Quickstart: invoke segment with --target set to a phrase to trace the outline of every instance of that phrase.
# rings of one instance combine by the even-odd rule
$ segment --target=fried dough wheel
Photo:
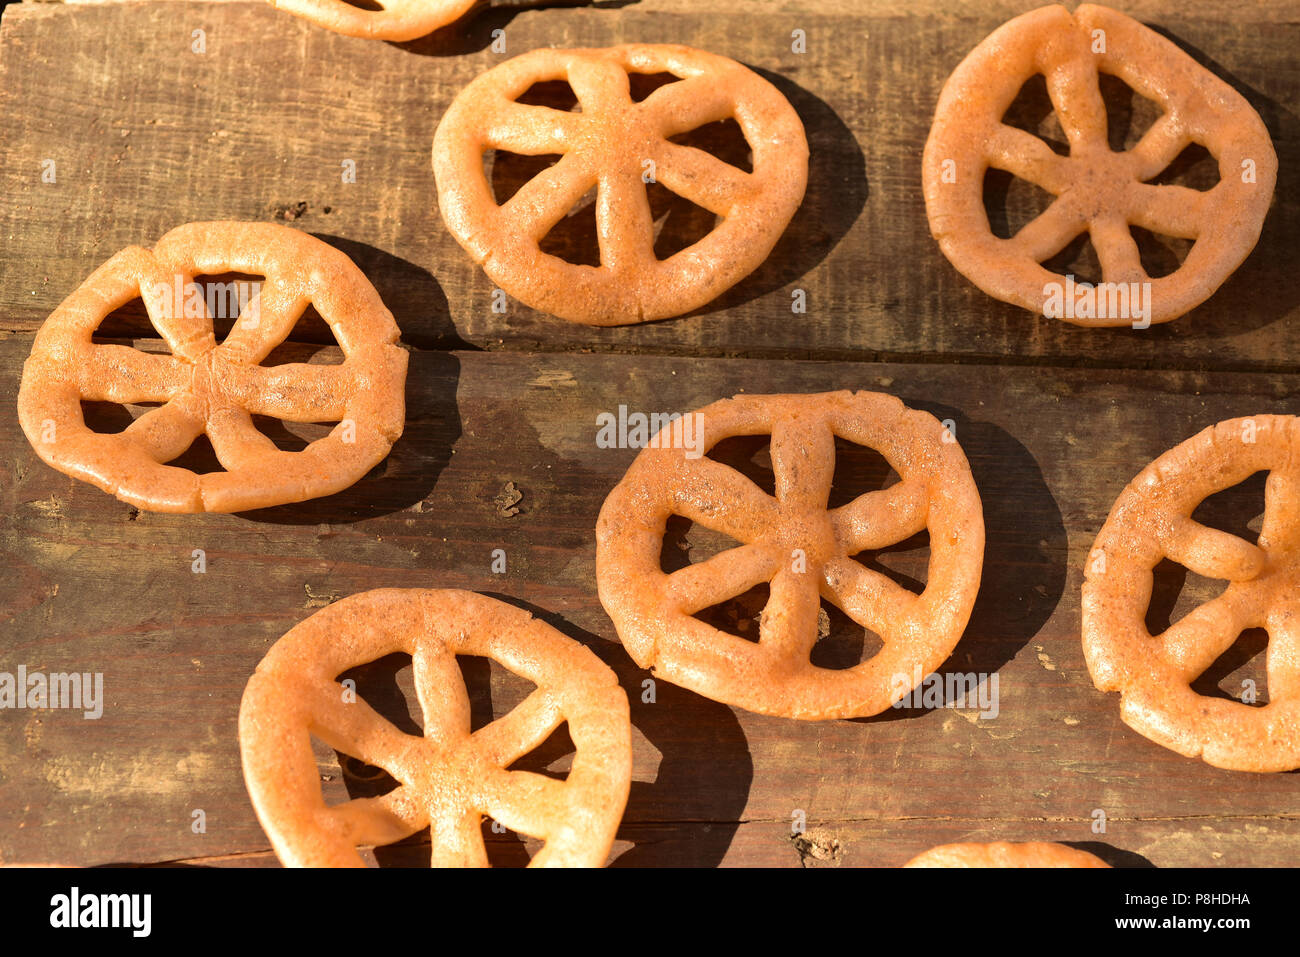
[[[1245,259],[1257,242],[1276,182],[1277,159],[1265,125],[1246,99],[1162,35],[1107,7],[1084,4],[1072,14],[1062,6],[1043,7],[1009,21],[984,40],[957,68],[942,89],[923,159],[923,182],[930,230],[955,268],[989,295],[1040,314],[1067,278],[1040,266],[1086,231],[1100,259],[1103,283],[1149,283],[1150,324],[1169,322],[1205,301]],[[1007,240],[992,234],[983,201],[984,172],[991,167],[1008,172],[1056,196],[1049,208]],[[1165,111],[1132,149],[1115,153],[1108,144],[1106,110],[1098,84],[1098,73],[1115,75]],[[1041,138],[1001,122],[1024,82],[1040,73],[1069,143],[1069,156],[1060,156]],[[1216,158],[1221,179],[1209,192],[1151,182],[1193,142],[1201,144]],[[1195,242],[1182,265],[1170,275],[1152,279],[1145,270],[1130,226]],[[1079,291],[1072,323],[1090,326],[1128,326],[1137,319],[1116,288]]]
[[[487,71],[467,86],[444,115],[433,141],[433,160],[440,209],[448,229],[496,284],[529,306],[572,321],[596,325],[621,325],[677,316],[709,303],[764,262],[802,201],[807,179],[808,146],[799,116],[773,85],[731,59],[682,46],[634,44],[603,49],[533,50]],[[719,217],[717,224],[704,238],[666,259],[658,259],[645,177],[653,171],[654,181]],[[540,250],[543,238],[594,187],[600,256],[600,266],[575,265]],[[484,171],[483,155],[493,149],[531,156],[561,153],[561,158],[498,205]],[[700,149],[672,142],[672,137],[733,117],[751,148],[753,172],[747,173]],[[581,113],[516,102],[536,83],[566,79],[576,94]],[[631,100],[629,72],[680,76],[638,103]]]
[[[1090,853],[1057,843],[1041,842],[1012,843],[1006,842],[979,843],[968,842],[937,846],[917,856],[903,866],[907,868],[1110,868],[1108,864]]]
[[[267,223],[212,222],[186,224],[167,233],[152,250],[129,246],[109,259],[57,308],[40,328],[24,368],[18,400],[19,420],[34,449],[47,464],[142,509],[166,512],[234,512],[301,501],[347,489],[387,456],[403,429],[406,352],[398,346],[399,328],[368,280],[344,253],[301,231]],[[295,363],[267,366],[261,363],[285,339],[308,305],[313,305],[332,330],[346,358],[338,365]],[[258,294],[246,303],[225,340],[218,345],[207,303],[192,284],[195,275],[233,272],[265,275]],[[129,346],[93,342],[92,336],[106,316],[136,298],[142,298],[153,326],[172,351],[168,354],[145,352]],[[297,452],[280,450],[252,421],[255,414],[301,423],[338,423],[330,433]],[[81,401],[156,405],[118,434],[98,433],[85,426]],[[224,471],[201,474],[169,464],[205,432]]]
[[[1225,769],[1262,772],[1300,769],[1300,422],[1293,416],[1264,415],[1223,421],[1165,453],[1144,469],[1119,495],[1087,561],[1082,596],[1083,650],[1097,689],[1121,692],[1121,717],[1132,729],[1176,752]],[[1259,706],[1200,694],[1190,686],[1249,628],[1267,630],[1267,705]],[[1153,636],[1145,625],[1153,588],[1153,570],[1165,557],[1204,577],[1228,581],[1225,591]],[[1268,471],[1263,524],[1256,543],[1199,523],[1191,515],[1204,498],[1240,483],[1259,471]]]
[[[347,36],[371,38],[397,42],[410,41],[426,35],[459,19],[480,0],[378,0],[380,10],[367,10],[342,0],[269,0],[272,6],[304,18],[322,27]]]
[[[383,589],[353,595],[328,606],[293,628],[271,648],[248,683],[240,710],[239,731],[245,781],[259,819],[281,861],[288,866],[363,866],[357,847],[389,844],[430,827],[433,866],[482,866],[488,863],[480,825],[484,814],[510,829],[545,841],[529,866],[602,866],[608,857],[630,788],[631,738],[627,699],[613,672],[588,650],[522,610],[485,596],[454,590]],[[352,668],[399,651],[411,655],[424,734],[403,733],[335,679]],[[469,700],[456,655],[490,657],[538,686],[516,708],[472,733]],[[310,739],[313,735],[337,750],[390,773],[399,787],[379,797],[356,798],[336,806],[325,805]],[[577,750],[566,780],[508,768],[565,722]]]
[[[602,507],[597,528],[597,578],[600,597],[630,655],[643,669],[712,699],[762,713],[809,720],[877,714],[907,693],[917,678],[938,668],[954,649],[969,618],[980,580],[984,542],[981,503],[965,457],[950,432],[934,418],[884,394],[846,391],[816,395],[740,396],[713,404],[674,422],[670,434],[642,451]],[[810,663],[823,598],[884,641],[878,654],[846,670],[825,669]],[[837,437],[878,450],[902,479],[897,484],[867,493],[838,508],[828,509]],[[737,540],[740,545],[668,575],[660,567],[666,522],[674,514]],[[923,530],[929,531],[931,553],[926,588],[919,595],[851,557],[903,541]],[[770,434],[775,498],[730,467],[707,456],[691,457],[689,445],[703,452],[727,437]],[[693,615],[765,583],[771,583],[757,643],[720,631]]]

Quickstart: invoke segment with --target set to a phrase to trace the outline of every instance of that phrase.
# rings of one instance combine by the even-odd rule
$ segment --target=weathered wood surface
[[[1258,108],[1275,141],[1281,165],[1277,194],[1256,252],[1208,304],[1169,326],[1149,330],[1085,331],[986,298],[952,269],[928,234],[920,188],[920,156],[939,89],[954,65],[1008,14],[1008,4],[982,12],[976,5],[840,5],[815,15],[792,3],[735,6],[735,13],[666,12],[650,6],[485,12],[467,27],[399,46],[337,36],[260,4],[159,2],[139,4],[10,6],[0,26],[1,233],[5,246],[0,305],[4,329],[30,331],[99,262],[127,243],[149,243],[176,224],[206,218],[271,218],[288,210],[299,227],[371,248],[359,261],[405,315],[407,339],[420,346],[555,349],[769,357],[894,358],[1284,371],[1296,369],[1297,287],[1291,274],[1300,218],[1297,48],[1300,28],[1293,5],[1145,5],[1135,9],[1237,87]],[[433,131],[447,104],[468,80],[501,59],[488,45],[494,28],[505,28],[508,55],[543,45],[603,45],[632,40],[688,43],[736,58],[762,71],[786,94],[804,119],[813,152],[808,197],[768,264],[700,314],[636,328],[590,329],[553,320],[515,303],[504,317],[490,310],[492,286],[441,226],[429,157]],[[701,227],[689,211],[661,196],[662,229],[678,240]],[[1124,93],[1111,89],[1117,124],[1130,126],[1145,115]],[[1009,189],[1007,221],[1023,219],[1030,200]],[[791,315],[791,292],[798,287],[808,295],[808,314]],[[808,52],[791,52],[790,33],[807,30]],[[357,183],[342,184],[341,163],[356,161]],[[1081,277],[1095,267],[1085,249],[1072,267]],[[192,53],[192,31],[205,30],[206,53]],[[41,182],[44,160],[54,160],[58,182]],[[1131,143],[1141,130],[1119,128],[1115,135]]]
[[[958,60],[999,22],[1033,4],[827,0],[814,15],[800,2],[728,3],[705,15],[692,0],[648,0],[620,8],[484,12],[467,29],[399,46],[338,37],[255,3],[9,6],[0,25],[0,402],[0,669],[103,671],[108,701],[98,722],[63,711],[0,711],[0,862],[274,864],[242,785],[235,731],[242,686],[270,644],[329,600],[376,587],[464,587],[526,606],[595,651],[618,672],[633,704],[636,781],[615,852],[617,864],[896,865],[931,845],[953,840],[1042,839],[1082,843],[1117,864],[1220,866],[1300,864],[1300,805],[1294,776],[1222,772],[1153,745],[1119,722],[1117,699],[1092,690],[1079,644],[1080,566],[1117,492],[1151,458],[1208,423],[1239,414],[1296,411],[1296,195],[1299,14],[1293,4],[1127,3],[1127,10],[1159,26],[1244,92],[1267,122],[1283,165],[1261,247],[1209,305],[1161,330],[1087,333],[990,301],[954,273],[928,235],[919,188],[920,153],[939,86]],[[988,545],[982,595],[949,670],[999,673],[1002,712],[992,721],[955,709],[901,711],[873,720],[804,724],[743,713],[658,682],[655,703],[641,702],[642,673],[623,652],[594,592],[594,527],[600,505],[635,453],[595,447],[597,412],[685,410],[736,392],[883,389],[954,422],[983,497]],[[174,224],[206,218],[284,219],[346,250],[374,281],[412,346],[407,430],[388,460],[354,488],[326,500],[236,516],[169,516],[138,512],[39,463],[11,413],[21,365],[39,323],[93,268],[125,244],[150,243]],[[765,70],[801,112],[815,152],[808,200],[770,264],[703,314],[639,328],[595,330],[551,320],[514,303],[504,317],[489,310],[490,285],[440,225],[428,151],[441,112],[467,80],[500,59],[487,45],[496,27],[506,28],[510,54],[541,45],[599,45],[632,40],[688,42]],[[506,671],[467,665],[477,722],[509,710],[525,691]],[[1169,620],[1213,594],[1213,585],[1161,568],[1155,621]],[[410,676],[385,662],[359,673],[363,693],[399,721]],[[1246,533],[1263,497],[1257,480],[1207,505],[1206,521]],[[1202,688],[1233,692],[1247,676],[1263,683],[1259,640],[1247,636]],[[367,772],[319,751],[330,796],[368,793]],[[841,665],[862,651],[862,637],[837,616],[817,654]],[[924,547],[880,557],[902,580],[924,580]],[[303,325],[285,351],[330,358],[320,323]],[[700,530],[675,529],[676,561],[701,558],[714,543]],[[884,478],[878,460],[850,455],[849,491]],[[566,744],[561,734],[525,764],[562,771]],[[119,338],[153,335],[129,309],[104,327]],[[421,863],[419,840],[379,853],[383,863]],[[516,516],[503,515],[494,501],[510,481],[523,493]],[[518,862],[518,841],[489,834],[494,860]],[[123,410],[91,410],[100,428],[124,425]],[[808,315],[789,313],[791,289],[808,290]],[[809,53],[790,53],[789,32],[808,30]],[[805,813],[809,841],[792,841],[794,812]],[[1007,190],[1008,219],[1024,214],[1026,198]],[[491,574],[491,549],[506,549],[508,573]],[[341,160],[357,160],[357,184],[340,182]],[[294,426],[275,434],[286,445],[315,434]],[[664,230],[683,229],[691,217],[671,209]],[[192,810],[207,812],[207,834],[190,831]],[[42,160],[56,160],[57,183],[41,183]],[[191,53],[191,30],[202,28],[208,53]],[[193,549],[205,550],[207,572],[191,572]],[[743,442],[728,452],[737,464],[756,450]],[[1105,835],[1091,831],[1096,809],[1109,817]]]
[[[1,641],[4,669],[103,671],[107,690],[104,717],[92,722],[65,711],[0,712],[0,854],[5,862],[272,862],[242,786],[235,732],[241,688],[275,638],[330,600],[374,587],[460,587],[491,593],[535,611],[609,662],[630,694],[635,732],[635,781],[619,849],[622,864],[821,864],[790,841],[792,813],[802,809],[815,835],[839,841],[843,863],[894,865],[933,844],[961,838],[1102,841],[1116,862],[1207,866],[1300,863],[1300,802],[1294,775],[1251,775],[1217,770],[1154,745],[1120,723],[1116,696],[1095,692],[1085,671],[1079,637],[1079,569],[1116,494],[1143,465],[1175,442],[1226,416],[1294,410],[1296,382],[1282,376],[745,360],[413,351],[406,432],[377,473],[334,498],[244,515],[182,517],[138,512],[39,463],[10,414],[0,418]],[[897,711],[874,720],[801,723],[738,712],[658,681],[655,704],[641,702],[642,673],[623,652],[594,592],[594,529],[600,504],[635,452],[596,448],[596,414],[611,410],[686,410],[736,392],[817,391],[840,388],[883,389],[954,423],[983,498],[988,543],[984,579],[972,621],[948,668],[1000,674],[1000,713],[993,721],[950,708]],[[521,681],[481,667],[468,672],[479,718],[502,713],[522,697]],[[1255,482],[1217,503],[1206,520],[1241,531],[1258,511],[1262,488]],[[1162,576],[1158,614],[1180,616],[1211,587]],[[0,394],[12,398],[31,336],[19,333],[0,342]],[[842,663],[862,649],[861,637],[836,618],[823,654]],[[846,454],[845,494],[884,479],[878,462]],[[323,750],[320,769],[333,796],[365,788]],[[925,579],[923,547],[880,557],[903,577]],[[360,684],[383,708],[401,705],[382,666]],[[522,492],[519,514],[505,518],[493,501],[509,481]],[[1258,658],[1217,676],[1228,691],[1261,672]],[[563,742],[551,742],[530,766],[562,768]],[[506,575],[492,574],[490,552],[499,546],[509,556]],[[189,831],[194,808],[207,811],[207,834]],[[518,844],[497,838],[493,853],[517,858]],[[194,548],[207,552],[206,574],[190,571]],[[1091,833],[1093,811],[1109,816],[1105,835]],[[418,848],[386,852],[391,860],[417,860]],[[704,537],[683,533],[694,560]],[[733,462],[756,451],[742,444]]]

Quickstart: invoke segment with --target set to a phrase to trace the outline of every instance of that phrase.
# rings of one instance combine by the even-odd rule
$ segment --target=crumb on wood
[[[127,517],[127,522],[134,522],[139,518],[140,510],[134,506],[128,506]]]
[[[790,838],[800,856],[801,866],[805,868],[823,866],[839,867],[843,864],[844,850],[843,843],[826,828],[816,827]]]
[[[830,621],[828,613],[824,607],[819,607],[818,613],[817,636],[818,641],[827,637],[830,635]]]
[[[309,608],[319,608],[324,607],[340,599],[340,595],[332,591],[315,592],[309,584],[304,584],[304,590],[307,596],[307,600],[305,606]]]
[[[520,509],[516,506],[523,498],[522,492],[518,489],[514,481],[508,481],[493,499],[493,503],[496,507],[498,514],[504,517],[511,517],[520,513]]]
[[[310,207],[305,200],[292,203],[276,203],[270,204],[269,208],[275,219],[286,221],[293,221],[303,216],[309,211]]]

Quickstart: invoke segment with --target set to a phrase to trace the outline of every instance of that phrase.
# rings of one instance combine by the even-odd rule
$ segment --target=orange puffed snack
[[[24,367],[18,401],[19,420],[32,446],[47,464],[142,509],[165,512],[233,512],[284,504],[331,494],[351,486],[387,455],[403,429],[406,352],[398,346],[399,328],[369,281],[344,253],[301,231],[269,223],[213,222],[186,224],[167,233],[152,250],[128,246],[99,267],[42,325]],[[260,363],[285,339],[308,305],[313,305],[332,330],[346,358],[341,365],[298,363],[265,366]],[[219,275],[233,272],[266,276],[254,296],[238,304],[238,317],[224,341],[217,344],[208,303],[192,282],[196,275]],[[93,341],[93,334],[109,313],[141,297],[154,327],[170,349],[170,354]],[[282,450],[253,423],[253,414],[306,423],[338,423],[330,433],[297,452]],[[158,403],[118,434],[98,433],[85,425],[81,401],[133,404]],[[168,465],[205,432],[224,470],[203,474]]]
[[[643,669],[710,698],[761,713],[808,720],[873,715],[901,699],[921,676],[937,669],[954,649],[970,616],[980,581],[984,543],[981,503],[965,457],[950,431],[936,419],[885,394],[845,391],[815,395],[736,396],[680,418],[641,452],[602,506],[597,528],[597,579],[600,598],[629,654]],[[881,651],[856,666],[838,671],[811,664],[823,597],[884,641]],[[828,510],[837,437],[880,451],[902,480]],[[930,535],[929,581],[920,595],[909,591],[851,556],[901,542],[926,529]],[[740,545],[667,575],[660,560],[667,520],[675,514],[739,541]],[[731,467],[702,454],[723,439],[742,435],[770,435],[775,498]],[[693,615],[768,582],[771,596],[762,613],[757,643],[719,630]]]
[[[1264,772],[1300,769],[1300,420],[1292,416],[1264,415],[1224,421],[1183,442],[1148,465],[1119,495],[1087,559],[1082,596],[1083,649],[1093,681],[1099,690],[1121,692],[1120,717],[1137,732],[1176,752],[1225,769]],[[1249,628],[1267,630],[1267,702],[1264,706],[1200,694],[1190,686]],[[1153,570],[1165,557],[1204,577],[1228,581],[1225,591],[1152,636],[1145,619],[1153,588]],[[1256,543],[1197,522],[1191,515],[1204,498],[1240,483],[1260,471],[1268,471],[1263,524]]]
[[[459,94],[439,124],[432,147],[440,210],[448,229],[496,284],[523,303],[564,319],[594,325],[622,325],[678,316],[709,303],[764,262],[802,201],[807,179],[808,146],[798,114],[775,87],[742,65],[724,57],[683,46],[633,44],[602,49],[532,50],[481,74]],[[719,217],[716,226],[699,241],[664,260],[658,259],[646,183],[654,181]],[[540,250],[542,239],[594,186],[600,266],[572,264]],[[498,206],[484,170],[483,156],[490,149],[526,155],[561,154],[561,158]],[[745,172],[702,150],[669,139],[726,118],[737,121],[752,152],[752,172]],[[581,113],[515,102],[535,84],[566,79],[575,93]],[[679,76],[638,103],[631,100],[629,73],[663,73]]]
[[[909,868],[1109,868],[1110,865],[1090,853],[1057,843],[1043,842],[1012,843],[1008,842],[987,843],[956,843],[934,847],[909,861],[904,867]]]
[[[322,27],[344,35],[400,42],[417,39],[453,22],[470,10],[480,0],[379,0],[379,10],[363,9],[345,0],[269,0],[272,6],[300,16]]]
[[[631,733],[627,700],[613,672],[591,652],[523,610],[485,596],[458,590],[382,589],[354,595],[331,604],[293,628],[271,648],[246,686],[238,720],[245,782],[260,821],[281,861],[288,866],[363,866],[357,847],[390,844],[430,827],[433,866],[485,866],[488,862],[481,827],[484,814],[511,830],[546,842],[529,866],[601,866],[606,862],[629,794],[631,770]],[[393,653],[410,654],[423,722],[423,736],[403,733],[337,679],[342,672]],[[470,703],[456,655],[489,657],[538,687],[508,714],[471,733]],[[326,806],[310,738],[388,772],[399,784],[387,794]],[[566,780],[508,767],[539,746],[565,721],[576,749]]]
[[[957,270],[992,297],[1087,327],[1169,322],[1204,302],[1246,258],[1257,242],[1276,182],[1277,160],[1266,126],[1245,98],[1169,40],[1116,10],[1084,3],[1072,14],[1063,6],[1047,6],[1022,15],[998,28],[966,57],[943,86],[923,160],[923,185],[931,232]],[[983,201],[985,171],[991,167],[1009,172],[1056,197],[1045,211],[1007,240],[992,234]],[[1165,111],[1131,150],[1114,152],[1108,142],[1106,110],[1098,83],[1098,73],[1112,74]],[[1069,156],[1059,155],[1041,138],[1001,122],[1024,83],[1036,74],[1044,75],[1047,90],[1069,144]],[[1192,143],[1201,143],[1216,159],[1221,180],[1209,191],[1150,183]],[[1041,265],[1086,231],[1096,251],[1105,285],[1085,290]],[[1179,269],[1154,279],[1144,269],[1130,226],[1195,242]],[[1137,295],[1147,304],[1140,317],[1129,297]]]

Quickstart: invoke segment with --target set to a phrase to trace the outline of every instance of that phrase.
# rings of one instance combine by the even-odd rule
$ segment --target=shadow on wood
[[[936,674],[965,673],[992,674],[1012,659],[1052,615],[1063,592],[1066,580],[1068,543],[1061,513],[1034,457],[1014,436],[993,424],[971,420],[961,411],[918,398],[900,397],[910,407],[925,410],[941,421],[952,419],[953,431],[969,462],[982,503],[986,542],[980,589],[963,636],[952,654]],[[874,716],[852,720],[866,722],[887,721],[910,718],[926,713],[930,708],[893,708]]]

